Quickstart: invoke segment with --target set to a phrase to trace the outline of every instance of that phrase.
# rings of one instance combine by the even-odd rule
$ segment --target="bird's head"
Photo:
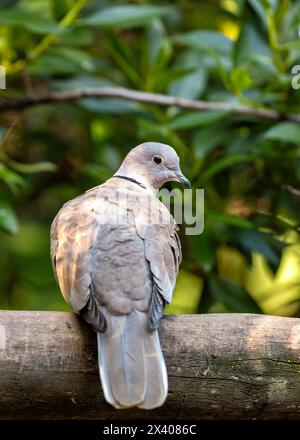
[[[149,187],[158,189],[165,183],[171,181],[181,182],[184,186],[190,188],[191,185],[188,179],[182,174],[179,162],[179,158],[175,150],[170,146],[165,144],[153,142],[147,142],[139,145],[134,148],[128,153],[116,174],[131,178]]]

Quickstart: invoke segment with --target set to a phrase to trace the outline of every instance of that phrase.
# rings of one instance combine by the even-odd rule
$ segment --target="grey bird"
[[[118,171],[103,184],[91,189],[65,204],[58,213],[51,226],[51,256],[54,273],[64,299],[97,333],[99,370],[105,400],[116,408],[136,407],[150,409],[161,406],[165,401],[168,391],[167,373],[157,331],[165,304],[171,301],[181,258],[181,248],[175,221],[166,207],[156,197],[157,190],[167,181],[178,181],[189,187],[190,183],[180,170],[179,159],[174,149],[167,145],[154,142],[146,142],[132,149],[127,155]]]

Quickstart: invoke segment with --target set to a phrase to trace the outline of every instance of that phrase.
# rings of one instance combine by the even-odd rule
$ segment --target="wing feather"
[[[97,217],[97,213],[95,209],[95,194],[90,192],[79,197],[64,205],[57,215],[52,224],[51,229],[51,258],[55,276],[65,300],[71,305],[75,312],[79,313],[87,304],[91,293],[92,271],[91,250],[93,246],[94,239],[98,232],[99,223]],[[88,306],[93,309],[91,304]]]
[[[146,259],[149,263],[153,281],[152,297],[149,312],[149,326],[153,329],[157,328],[162,315],[165,304],[171,302],[173,292],[182,256],[180,242],[176,230],[178,228],[175,221],[165,206],[158,200],[154,208],[159,210],[159,218],[164,220],[159,223],[148,223],[149,215],[145,215],[143,209],[136,213],[136,228],[139,235],[144,240],[145,254]],[[153,200],[152,202],[152,209],[153,209]]]

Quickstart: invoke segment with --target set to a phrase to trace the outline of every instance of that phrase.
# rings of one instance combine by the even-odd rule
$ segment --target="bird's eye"
[[[158,165],[162,164],[163,160],[161,156],[157,155],[156,155],[154,156],[153,156],[152,160],[154,164]]]

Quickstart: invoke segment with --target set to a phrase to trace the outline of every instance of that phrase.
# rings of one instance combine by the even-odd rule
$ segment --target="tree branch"
[[[289,192],[294,195],[298,197],[300,197],[300,189],[295,188],[290,185],[286,185],[282,187],[284,188],[283,189],[287,190]]]
[[[29,107],[44,104],[76,100],[82,98],[96,98],[100,99],[107,98],[114,98],[144,103],[148,103],[166,106],[173,106],[193,110],[223,110],[235,114],[252,116],[276,121],[283,120],[287,120],[296,122],[300,122],[300,115],[290,114],[285,115],[273,110],[253,108],[222,102],[209,102],[197,100],[192,100],[154,93],[139,91],[118,87],[105,87],[103,88],[88,88],[80,90],[71,91],[53,92],[39,96],[32,96],[18,99],[12,98],[5,98],[0,101],[0,112],[12,110],[22,110]]]
[[[115,410],[104,401],[99,378],[96,344],[96,336],[90,327],[73,314],[60,312],[0,311],[0,419],[140,419],[144,420],[175,419],[268,419],[300,419],[300,319],[249,314],[218,314],[169,316],[162,320],[159,332],[168,372],[169,386],[168,398],[163,406],[151,411],[146,411],[135,408],[124,410]]]

